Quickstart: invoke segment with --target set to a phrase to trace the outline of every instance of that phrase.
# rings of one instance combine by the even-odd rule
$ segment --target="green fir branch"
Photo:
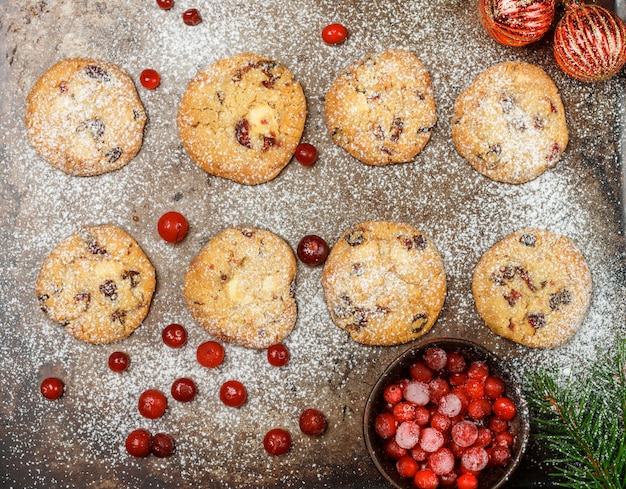
[[[554,454],[553,458],[546,462],[552,465],[552,475],[556,477],[558,486],[571,488],[625,489],[626,483],[626,339],[619,339],[613,355],[604,354],[584,372],[571,373],[567,379],[562,380],[552,371],[542,370],[530,379],[528,397],[536,430],[535,436],[543,441]]]

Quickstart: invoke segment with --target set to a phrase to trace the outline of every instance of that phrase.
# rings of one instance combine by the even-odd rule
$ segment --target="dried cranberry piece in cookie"
[[[236,123],[235,128],[235,137],[239,144],[247,148],[252,149],[253,146],[250,137],[250,122],[246,119],[242,119]]]
[[[112,81],[108,72],[103,68],[97,65],[87,65],[84,70],[87,76],[95,80],[106,82]]]

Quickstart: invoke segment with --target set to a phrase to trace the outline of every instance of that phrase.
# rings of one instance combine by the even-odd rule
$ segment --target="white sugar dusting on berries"
[[[554,63],[549,39],[527,48],[507,48],[496,44],[482,31],[473,2],[337,2],[329,0],[288,2],[176,1],[172,10],[163,10],[152,0],[114,2],[9,0],[0,5],[0,44],[4,49],[0,72],[0,166],[3,258],[0,263],[2,385],[0,411],[0,481],[4,487],[230,487],[362,487],[366,480],[384,487],[362,443],[362,416],[368,392],[388,363],[410,345],[384,348],[358,345],[331,322],[321,287],[321,268],[299,264],[295,292],[299,312],[295,329],[284,343],[292,356],[286,367],[272,367],[264,352],[225,344],[226,356],[222,366],[209,370],[196,362],[196,346],[212,337],[194,322],[184,306],[182,283],[187,266],[208,239],[230,225],[246,225],[267,229],[281,236],[295,249],[303,235],[321,235],[331,246],[346,229],[361,221],[380,219],[407,222],[431,236],[442,256],[449,288],[443,311],[427,338],[450,336],[474,340],[507,360],[518,379],[544,366],[576,372],[601,350],[611,350],[616,335],[623,335],[626,312],[626,247],[622,217],[624,70],[608,83],[584,84],[568,78]],[[303,141],[313,143],[320,153],[316,164],[308,168],[293,160],[275,180],[258,186],[245,186],[207,175],[190,160],[179,140],[176,127],[177,104],[194,74],[218,59],[250,50],[285,64],[303,86],[308,106]],[[481,254],[502,237],[521,227],[541,227],[569,237],[587,258],[593,281],[592,304],[580,331],[566,345],[553,350],[534,350],[500,339],[485,327],[475,310],[471,293],[471,273]],[[149,116],[140,153],[122,169],[96,177],[71,177],[45,163],[28,144],[23,120],[26,95],[46,69],[66,57],[89,57],[113,62],[129,73]],[[476,173],[456,151],[450,136],[454,99],[482,71],[498,61],[528,61],[542,67],[560,90],[571,140],[558,165],[525,185],[495,183]],[[128,339],[105,346],[88,345],[75,339],[41,313],[33,287],[40,265],[53,247],[83,225],[115,224],[134,236],[157,270],[157,287],[147,319]],[[438,121],[426,146],[413,163],[377,168],[365,166],[334,145],[325,124],[324,95],[342,68],[370,53],[391,48],[407,49],[417,55],[432,76]],[[171,435],[177,447],[169,458],[131,458],[123,447],[127,434],[138,427]],[[190,224],[188,236],[178,244],[164,242],[155,229],[159,216],[172,209],[184,214]],[[166,415],[153,421],[142,417],[136,408],[140,393],[151,388],[162,390],[169,400]],[[320,437],[305,436],[298,428],[299,413],[310,406],[325,413],[329,425]],[[275,426],[290,431],[293,445],[287,454],[274,457],[263,451],[264,433]],[[234,377],[248,388],[248,401],[239,408],[226,407],[219,399],[219,385]],[[199,387],[197,397],[189,403],[176,402],[170,395],[171,384],[179,377],[191,377]],[[172,322],[186,326],[189,342],[179,350],[167,347],[161,339],[161,330]],[[325,45],[320,34],[325,25],[338,21],[348,28],[348,40],[338,45]],[[52,375],[65,382],[64,396],[52,402],[41,397],[39,383]],[[121,350],[131,356],[130,368],[121,374],[107,368],[108,355]],[[139,75],[146,67],[159,71],[162,83],[153,91],[140,86]],[[181,13],[196,7],[204,20],[196,26],[184,25]]]

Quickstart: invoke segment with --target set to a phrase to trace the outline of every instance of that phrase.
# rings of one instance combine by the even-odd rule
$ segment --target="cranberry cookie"
[[[119,66],[101,60],[72,58],[60,61],[43,74],[33,87],[26,100],[25,123],[30,144],[44,159],[54,166],[69,174],[79,176],[92,176],[116,170],[127,164],[139,152],[143,139],[143,132],[146,121],[146,114],[132,80]]]
[[[294,285],[296,274],[296,262],[294,252],[283,239],[268,231],[246,227],[227,228],[209,241],[189,265],[184,282],[184,295],[188,309],[195,320],[213,335],[222,340],[252,348],[263,349],[280,342],[291,333],[296,321],[297,308],[294,296]]]
[[[568,341],[581,325],[590,302],[592,285],[590,271],[582,254],[568,238],[541,229],[522,229],[509,235],[495,245],[484,254],[476,266],[473,276],[472,290],[477,310],[489,328],[499,335],[529,347],[544,348],[556,347]]]
[[[371,221],[358,224],[345,232],[331,250],[323,269],[322,282],[326,300],[332,319],[337,326],[348,331],[355,341],[369,345],[393,345],[405,343],[420,337],[432,328],[443,306],[446,294],[446,278],[442,260],[432,240],[423,233],[408,224],[380,221]]]
[[[436,111],[433,90],[429,74],[419,59],[412,53],[401,50],[390,50],[371,54],[347,67],[332,84],[326,96],[326,122],[334,142],[363,163],[379,166],[412,161],[428,142],[436,120]]]
[[[455,102],[452,123],[452,137],[458,151],[475,170],[495,181],[516,184],[527,182],[537,177],[547,169],[556,165],[568,143],[568,133],[563,105],[556,86],[547,74],[540,68],[532,64],[520,62],[503,62],[490,67],[478,76],[471,85],[458,96]]]
[[[95,227],[85,227],[56,246],[42,264],[36,283],[36,294],[41,308],[51,319],[64,325],[69,333],[81,340],[96,344],[110,343],[127,337],[141,324],[148,312],[156,283],[154,268],[135,240],[124,231],[112,225],[103,225]]]
[[[183,144],[190,156],[202,169],[211,174],[249,185],[263,183],[275,178],[290,161],[300,140],[306,117],[306,102],[302,88],[288,69],[279,63],[251,53],[245,53],[218,61],[196,75],[190,83],[183,97],[178,111],[177,124]]]

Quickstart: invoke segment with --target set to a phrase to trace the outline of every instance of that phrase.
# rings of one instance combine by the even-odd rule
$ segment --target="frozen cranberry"
[[[407,384],[403,390],[403,394],[405,399],[410,402],[418,406],[423,406],[427,405],[430,400],[430,394],[428,385],[422,382],[418,381],[412,381]]]
[[[481,361],[475,361],[470,364],[468,371],[468,378],[476,380],[485,381],[489,375],[489,367],[485,362]]]
[[[438,430],[431,427],[427,427],[422,430],[420,440],[420,447],[426,451],[431,453],[436,451],[443,446],[445,442],[445,438],[443,434]]]
[[[304,434],[312,436],[318,436],[324,433],[327,427],[327,420],[323,413],[315,409],[310,408],[303,411],[299,419],[299,425],[300,429]]]
[[[438,475],[444,475],[450,473],[454,469],[455,463],[455,459],[454,455],[450,449],[443,447],[438,450],[430,455],[428,459],[428,466]]]
[[[108,365],[111,370],[115,372],[122,372],[126,370],[129,366],[130,362],[130,358],[126,353],[117,351],[112,353],[111,353],[108,359]]]
[[[412,420],[415,414],[416,405],[408,402],[403,401],[396,404],[393,409],[393,415],[395,419],[399,422],[408,421]]]
[[[158,220],[157,227],[158,232],[162,239],[171,243],[176,243],[184,239],[188,231],[188,223],[185,217],[181,214],[173,210],[162,215]]]
[[[150,452],[154,455],[159,458],[163,458],[169,456],[173,452],[174,448],[174,443],[170,436],[164,433],[158,433],[153,436]]]
[[[155,419],[160,417],[165,413],[167,406],[167,400],[165,396],[161,391],[154,389],[148,389],[140,395],[138,403],[138,409],[141,415],[150,419]]]
[[[514,403],[509,398],[501,397],[493,401],[493,411],[496,416],[503,420],[508,421],[512,420],[516,415],[516,407]]]
[[[174,399],[180,402],[188,402],[192,401],[195,397],[197,392],[197,387],[193,380],[188,378],[179,378],[172,384],[171,389],[171,394]]]
[[[484,386],[484,382],[479,380],[469,378],[465,384],[465,389],[468,395],[472,399],[476,399],[484,397],[485,393]]]
[[[300,163],[304,166],[312,166],[315,162],[317,158],[318,154],[316,147],[309,143],[300,143],[296,148],[295,153],[295,157],[299,163]]]
[[[455,374],[459,374],[465,371],[467,367],[466,361],[463,355],[457,352],[451,352],[447,354],[446,370],[451,373]]]
[[[290,355],[288,350],[284,345],[280,344],[276,344],[269,347],[267,351],[267,355],[268,361],[272,366],[281,367],[287,364],[290,358]]]
[[[461,466],[466,469],[470,471],[482,471],[487,465],[489,461],[489,456],[485,449],[481,447],[469,447],[464,453],[461,459]]]
[[[222,385],[219,393],[221,401],[226,405],[232,407],[239,407],[244,403],[247,397],[247,392],[244,385],[240,382],[236,380],[229,380]]]
[[[198,9],[192,8],[184,11],[182,15],[183,21],[186,25],[193,26],[197,25],[202,22],[202,18]]]
[[[501,378],[493,376],[489,376],[485,381],[484,387],[485,395],[493,400],[500,397],[504,394],[505,388],[505,382]]]
[[[468,447],[474,444],[478,436],[478,428],[476,424],[470,421],[465,420],[458,423],[453,426],[451,430],[452,440],[458,445],[463,448]]]
[[[493,435],[492,431],[488,428],[484,426],[480,426],[478,429],[478,435],[474,444],[476,446],[487,447],[492,443],[493,439]]]
[[[442,348],[438,347],[429,347],[425,352],[423,356],[424,361],[428,367],[429,367],[433,370],[438,371],[444,369],[447,363],[447,353]]]
[[[407,454],[407,450],[399,446],[394,437],[394,438],[387,439],[383,445],[383,449],[386,455],[391,459],[397,461],[403,456]]]
[[[439,377],[433,379],[429,384],[429,392],[431,400],[436,403],[440,401],[441,398],[450,392],[450,387],[448,383],[445,379]]]
[[[472,474],[466,473],[459,476],[456,482],[458,489],[478,489],[478,480],[476,476]]]
[[[386,402],[392,405],[394,405],[402,400],[403,396],[403,390],[396,384],[390,384],[384,388],[383,393],[383,397]]]
[[[513,445],[514,439],[514,435],[508,431],[503,431],[501,432],[496,434],[495,437],[495,444],[501,446],[509,447],[509,448]]]
[[[225,354],[224,349],[221,344],[214,341],[207,341],[198,346],[196,354],[197,361],[203,366],[209,368],[215,368],[223,362]]]
[[[156,70],[152,69],[146,69],[141,72],[140,77],[140,82],[143,87],[150,90],[154,89],[158,87],[160,83],[160,75]]]
[[[337,23],[332,24],[328,25],[322,30],[322,38],[325,43],[330,44],[338,44],[343,42],[347,37],[348,33],[346,27],[341,24]]]
[[[390,412],[384,412],[377,415],[374,421],[374,427],[375,431],[380,438],[387,439],[392,437],[395,435],[396,431],[397,422],[395,418]]]
[[[448,381],[451,386],[458,386],[463,385],[466,383],[467,379],[467,372],[464,372],[460,373],[453,373],[449,375]]]
[[[327,258],[329,251],[329,247],[323,238],[315,235],[307,235],[301,239],[297,247],[297,254],[299,258],[303,263],[314,266],[322,264]]]
[[[430,410],[423,406],[418,406],[415,411],[414,420],[417,424],[421,427],[428,425],[431,419],[431,415]]]
[[[426,462],[430,454],[424,450],[418,445],[409,451],[411,452],[409,452],[412,458],[419,462]]]
[[[480,420],[485,418],[491,414],[492,408],[491,403],[486,399],[483,398],[479,399],[472,399],[468,405],[467,412],[470,417],[476,420]]]
[[[54,377],[50,377],[43,380],[40,386],[40,390],[42,395],[46,398],[52,400],[57,399],[61,397],[64,391],[64,385],[62,381],[58,378]]]
[[[508,447],[500,445],[496,445],[489,450],[489,461],[492,465],[497,466],[506,466],[511,460],[511,453]]]
[[[172,8],[174,4],[174,0],[156,0],[156,2],[161,9],[168,10]]]
[[[447,416],[452,417],[457,416],[461,412],[462,408],[462,403],[460,399],[455,393],[450,393],[445,395],[441,398],[439,403],[438,412]]]
[[[266,451],[272,455],[282,455],[289,451],[291,444],[291,437],[288,431],[278,428],[269,430],[264,438],[263,444]]]
[[[416,474],[413,481],[415,486],[419,489],[436,489],[439,485],[439,480],[437,475],[430,469],[420,469]]]
[[[420,437],[421,429],[415,421],[404,421],[397,428],[395,436],[396,441],[400,447],[408,450],[411,449],[420,442]]]
[[[489,429],[494,433],[498,433],[504,431],[508,429],[508,421],[506,421],[498,417],[490,417],[488,423]]]
[[[405,455],[396,462],[396,469],[401,477],[406,478],[413,478],[417,472],[419,468],[418,462],[410,455]]]
[[[440,413],[434,413],[431,417],[430,423],[431,427],[437,429],[443,433],[447,433],[452,427],[452,422],[451,418]]]
[[[129,433],[125,441],[125,447],[127,452],[134,457],[145,457],[150,453],[151,445],[151,434],[147,431],[140,428]]]
[[[415,380],[423,382],[428,383],[433,379],[434,375],[433,370],[429,367],[422,361],[415,361],[409,368],[409,373],[411,377]]]
[[[186,343],[187,339],[187,333],[185,329],[182,325],[178,324],[170,324],[163,329],[162,334],[162,339],[164,343],[168,346],[172,348],[180,348]]]

